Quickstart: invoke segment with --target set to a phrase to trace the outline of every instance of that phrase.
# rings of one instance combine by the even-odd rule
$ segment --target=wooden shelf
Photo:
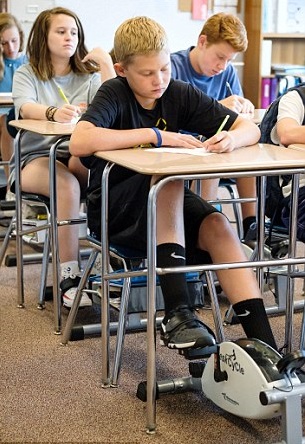
[[[303,39],[305,38],[305,34],[301,33],[263,33],[262,35],[264,39]]]
[[[305,33],[263,33],[262,27],[263,21],[263,8],[264,0],[245,0],[245,11],[244,22],[247,30],[248,38],[248,48],[244,55],[243,84],[244,95],[253,102],[256,108],[261,108],[261,81],[262,49],[262,41],[268,39],[272,40],[272,58],[271,63],[286,63],[300,65],[305,65],[304,41],[305,37]]]

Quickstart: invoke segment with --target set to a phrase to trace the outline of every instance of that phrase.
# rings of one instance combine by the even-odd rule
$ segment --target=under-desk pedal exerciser
[[[224,342],[214,347],[214,350],[194,350],[193,359],[202,359],[204,353],[210,354],[209,358],[198,361],[193,361],[189,363],[190,376],[157,382],[156,393],[158,399],[161,394],[172,393],[180,393],[188,391],[202,391],[208,399],[227,412],[245,418],[261,420],[281,416],[283,444],[296,444],[305,442],[302,433],[302,410],[301,401],[305,394],[305,385],[303,381],[301,368],[305,363],[305,353],[301,351],[291,353],[283,357],[275,350],[263,342],[255,339],[242,338],[235,341]],[[146,401],[146,382],[141,382],[138,387],[137,396],[141,401]],[[183,355],[188,359],[192,359],[192,349]]]

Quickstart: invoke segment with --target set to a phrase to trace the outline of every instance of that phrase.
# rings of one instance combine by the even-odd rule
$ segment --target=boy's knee
[[[230,235],[232,232],[232,228],[230,222],[224,214],[217,212],[215,212],[210,214],[206,217],[201,225],[201,229],[202,229],[205,236],[214,236],[218,238],[218,239],[224,236]]]

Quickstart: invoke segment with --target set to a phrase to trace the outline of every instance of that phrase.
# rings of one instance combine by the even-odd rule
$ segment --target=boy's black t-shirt
[[[226,115],[231,115],[223,130],[228,130],[239,115],[225,107],[188,83],[172,79],[167,89],[157,103],[153,110],[145,110],[137,101],[125,78],[117,77],[102,84],[90,106],[81,119],[90,122],[98,127],[117,129],[130,129],[156,127],[162,130],[177,132],[184,131],[203,135],[207,138],[212,137],[216,132]],[[81,158],[84,165],[90,169],[90,179],[88,192],[100,188],[102,172],[107,162],[94,156]],[[124,180],[135,173],[123,167],[114,166],[110,175],[110,186]]]

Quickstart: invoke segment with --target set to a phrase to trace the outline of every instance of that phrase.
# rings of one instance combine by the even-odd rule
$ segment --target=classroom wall
[[[89,49],[96,46],[100,46],[109,51],[113,45],[113,38],[116,28],[126,19],[138,15],[147,15],[156,20],[164,26],[167,31],[169,39],[171,51],[176,51],[196,44],[197,38],[201,29],[203,24],[203,20],[193,20],[190,12],[181,12],[179,9],[179,0],[9,0],[8,3],[9,10],[20,20],[27,33],[36,17],[39,12],[53,6],[64,6],[74,11],[79,15],[85,30],[86,42]]]
[[[8,11],[18,18],[24,31],[26,39],[28,35],[34,21],[38,14],[42,11],[53,7],[55,3],[55,0],[33,0],[35,1],[28,0],[8,0],[7,3]]]
[[[146,15],[156,20],[165,27],[168,33],[171,51],[175,51],[184,48],[196,43],[197,38],[202,26],[202,21],[197,21],[191,20],[191,14],[187,12],[182,12],[178,11],[178,0],[83,0],[55,0],[56,5],[63,5],[75,11],[81,19],[85,29],[86,39],[88,47],[101,46],[106,50],[110,50],[113,45],[113,38],[115,30],[125,19],[139,15]]]
[[[203,20],[193,20],[190,12],[183,12],[179,10],[179,0],[8,0],[8,8],[20,21],[27,35],[38,13],[44,9],[50,8],[54,6],[62,6],[70,9],[77,13],[81,20],[85,31],[86,43],[89,50],[97,46],[100,46],[109,52],[113,45],[113,37],[116,29],[125,19],[139,15],[146,15],[156,20],[165,27],[169,38],[170,48],[172,52],[189,47],[196,44],[198,36],[203,25]],[[241,6],[241,10],[239,17],[243,20],[244,0],[240,2]],[[242,82],[242,69],[239,69],[239,74]],[[239,55],[236,61],[241,61],[243,57]],[[227,8],[219,7],[216,12],[223,10]]]

